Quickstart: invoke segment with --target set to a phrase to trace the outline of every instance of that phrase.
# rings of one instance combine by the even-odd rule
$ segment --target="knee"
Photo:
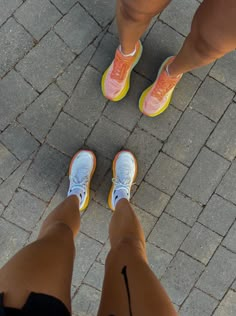
[[[135,1],[124,0],[120,0],[120,10],[123,17],[128,20],[137,23],[149,23],[153,16],[154,17],[156,14],[156,12],[145,12],[143,9],[142,11],[138,10]]]

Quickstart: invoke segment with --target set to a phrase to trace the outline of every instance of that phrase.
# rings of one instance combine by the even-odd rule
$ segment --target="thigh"
[[[0,271],[0,293],[4,292],[4,305],[9,307],[20,308],[23,306],[31,292],[47,294],[55,297],[62,301],[70,311],[71,307],[70,298],[70,292],[74,255],[74,245],[72,233],[68,227],[62,224],[58,224],[49,229],[42,239],[38,240],[19,251]]]

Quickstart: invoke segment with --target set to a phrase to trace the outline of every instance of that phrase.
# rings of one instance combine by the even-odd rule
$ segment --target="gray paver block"
[[[125,148],[126,148],[132,152],[135,156],[137,160],[138,164],[138,174],[137,179],[134,181],[139,184],[140,183],[160,151],[162,145],[160,141],[146,132],[138,128],[136,128],[130,136],[125,146]]]
[[[66,95],[60,91],[58,87],[54,84],[52,84],[30,105],[22,115],[18,117],[18,121],[23,125],[35,136],[38,140],[43,141],[58,115],[65,103],[67,99]]]
[[[83,284],[80,288],[78,292],[75,296],[72,302],[72,306],[73,314],[76,316],[86,316],[84,315],[92,316],[96,316],[98,311],[101,293],[97,290],[87,285]]]
[[[62,16],[58,10],[47,0],[39,0],[41,1],[33,0],[28,0],[16,11],[15,15],[16,19],[32,34],[36,40],[40,40],[40,38],[46,34],[50,29]]]
[[[1,267],[18,251],[22,248],[26,241],[29,235],[28,233],[16,226],[10,223],[2,218],[0,218],[0,241],[1,239],[0,248],[1,255],[0,260],[0,267]]]
[[[23,3],[22,0],[4,0],[6,1],[1,1],[1,6],[0,21],[0,25],[1,25],[6,21],[8,17],[10,17],[13,12]]]
[[[172,256],[163,250],[147,242],[146,247],[148,260],[150,267],[157,277],[158,278],[160,279],[162,277],[166,270],[169,264],[172,259]]]
[[[7,125],[11,123],[26,107],[28,105],[36,98],[37,94],[29,84],[25,82],[21,76],[13,70],[7,74],[0,82],[1,107],[0,108],[0,131],[7,127]]]
[[[229,291],[226,295],[213,315],[214,316],[234,316],[236,313],[236,292],[229,290]]]
[[[0,143],[0,176],[2,179],[6,179],[18,166],[20,162],[16,159],[6,147]]]
[[[192,257],[200,261],[204,264],[206,265],[209,261],[214,253],[216,249],[219,245],[222,239],[223,238],[205,227],[198,223],[195,223],[190,233],[182,244],[181,249],[182,250],[184,251]]]
[[[39,92],[43,91],[71,62],[74,58],[74,55],[59,37],[52,31],[51,31],[41,40],[39,44],[32,49],[25,57],[24,59],[20,61],[16,67],[17,69],[27,81],[31,83]]]
[[[182,243],[186,237],[190,230],[190,228],[186,225],[178,220],[172,217],[167,214],[162,214],[162,215],[159,220],[155,226],[148,239],[149,242],[154,244],[172,254],[175,254]]]
[[[101,291],[102,289],[103,282],[105,269],[104,265],[101,264],[95,261],[93,265],[86,276],[83,282]]]
[[[235,292],[236,290],[236,279],[235,281],[232,285],[231,287]]]
[[[202,210],[202,207],[198,204],[186,196],[177,191],[167,206],[165,212],[175,217],[181,221],[191,226],[194,224]]]
[[[82,74],[87,66],[89,61],[93,54],[95,50],[94,46],[91,45],[81,53],[72,63],[62,74],[62,75],[58,77],[57,82],[57,83],[63,91],[69,95],[71,95],[71,94],[75,87]],[[90,90],[90,94],[91,92],[93,90]]]
[[[112,183],[112,173],[110,170],[105,176],[100,185],[96,191],[95,193],[94,200],[105,207],[108,208],[108,202],[107,204],[108,196]]]
[[[216,192],[223,197],[228,200],[234,202],[232,203],[236,204],[236,196],[235,192],[236,182],[236,162],[233,162],[231,166],[224,177],[217,189]]]
[[[33,39],[24,29],[21,25],[16,22],[12,17],[0,28],[0,45],[1,49],[0,64],[0,77],[4,75],[8,71],[31,49],[34,44]]]
[[[76,2],[77,4],[78,0],[51,0],[52,3],[64,14],[68,12],[72,7]]]
[[[106,118],[102,116],[94,128],[92,132],[87,141],[87,145],[92,149],[100,153],[104,156],[110,159],[113,159],[117,152],[121,149],[129,135],[129,132],[123,128],[112,122]]]
[[[187,165],[190,166],[213,129],[214,128],[214,124],[204,116],[192,110],[187,110],[183,115],[180,120],[177,124],[164,147],[163,150],[165,152],[169,155]]]
[[[227,235],[223,241],[223,245],[224,245],[229,249],[235,252],[236,252],[236,221],[229,231]]]
[[[32,230],[35,225],[40,218],[42,214],[46,207],[46,204],[37,198],[33,196],[27,192],[20,189],[14,194],[14,196],[4,213],[4,218],[10,221],[27,230]]]
[[[199,79],[204,80],[211,69],[214,63],[211,63],[211,64],[198,68],[192,71],[191,72],[191,73],[199,78]]]
[[[236,154],[236,136],[235,138],[236,130],[236,123],[235,125],[236,117],[236,103],[232,103],[229,107],[220,121],[217,126],[207,143],[207,144],[211,149],[215,151],[229,160],[233,160],[235,158]]]
[[[212,197],[204,209],[199,218],[198,221],[219,234],[224,236],[226,234],[236,217],[236,213],[235,206],[229,202],[217,195],[213,195]]]
[[[221,300],[226,292],[229,286],[231,285],[232,281],[236,276],[236,268],[235,270],[236,262],[236,255],[223,247],[219,247],[199,280],[196,285],[200,289],[214,297],[219,300]]]
[[[142,227],[144,232],[145,238],[147,238],[153,228],[155,224],[157,219],[153,216],[150,214],[146,212],[134,205],[132,205],[133,208],[135,213],[137,216],[140,223]]]
[[[185,0],[181,1],[181,6],[178,0],[172,0],[171,2],[163,12],[160,16],[160,19],[182,34],[186,36],[189,34],[193,17],[195,13],[198,8],[199,4],[196,0]]]
[[[102,249],[97,259],[98,262],[104,265],[106,260],[106,258],[109,252],[111,247],[110,248],[110,243],[109,239],[108,239]]]
[[[234,90],[236,90],[236,71],[235,67],[236,57],[236,52],[232,50],[232,52],[223,57],[218,60],[217,61],[213,67],[210,72],[210,75],[230,88]]]
[[[116,4],[115,0],[103,0],[98,2],[95,0],[89,1],[83,0],[79,0],[79,1],[91,15],[95,18],[98,23],[104,27],[105,26],[111,21],[115,14],[115,10]]]
[[[1,183],[0,188],[0,200],[5,206],[8,205],[8,204],[12,198],[20,182],[24,176],[31,162],[30,160],[27,160],[18,167],[8,178],[8,179]]]
[[[203,316],[207,316],[212,315],[212,313],[216,307],[218,303],[218,301],[204,293],[199,290],[195,288],[194,288],[187,299],[184,303],[180,310],[180,316],[199,316],[199,315]]]
[[[96,156],[96,168],[91,184],[91,188],[95,190],[95,191],[98,189],[102,182],[109,169],[110,169],[112,165],[112,161],[104,157],[100,154],[97,153]]]
[[[85,10],[77,3],[70,12],[65,16],[58,23],[55,27],[56,32],[75,53],[79,54],[94,40],[101,30],[101,29],[97,24]]]
[[[211,78],[207,77],[197,92],[189,106],[195,109],[201,113],[208,117],[212,120],[216,122],[218,121],[230,103],[233,97],[233,92],[215,80]]]
[[[185,254],[179,251],[169,266],[162,279],[161,278],[161,282],[164,287],[169,295],[172,301],[173,302],[178,305],[182,304],[188,295],[192,288],[195,283],[204,269],[204,265],[203,265]]]
[[[82,219],[81,230],[84,233],[92,238],[97,240],[102,243],[105,243],[108,237],[108,234],[109,226],[112,214],[111,211],[110,211],[106,209],[102,206],[98,204],[93,201],[91,201]]]
[[[68,158],[54,149],[45,144],[40,149],[33,163],[27,172],[21,184],[21,187],[34,194],[44,200],[48,202],[55,192],[59,182],[65,174],[68,167]]]
[[[4,205],[0,203],[0,216],[1,216],[4,210]]]
[[[80,80],[71,97],[67,103],[64,110],[85,124],[92,127],[100,117],[107,101],[103,97],[100,90],[100,73],[92,67],[88,66]]]
[[[184,179],[180,187],[180,191],[191,197],[195,200],[200,202],[206,204],[208,200],[214,191],[219,182],[229,166],[229,162],[207,149],[203,148]]]
[[[171,106],[169,106],[167,110],[162,114],[161,115],[156,117],[152,117],[142,116],[138,124],[139,126],[150,133],[155,136],[159,139],[163,141],[165,141],[168,137],[181,116],[181,112]]]
[[[161,215],[166,206],[169,201],[169,196],[166,194],[160,191],[146,182],[142,182],[140,186],[132,199],[132,202],[141,208],[155,216],[158,217]]]
[[[89,133],[89,128],[83,124],[79,122],[67,114],[62,111],[53,127],[47,137],[47,142],[59,150],[71,156],[77,152],[83,145],[85,140]]]
[[[37,149],[39,144],[23,127],[18,124],[14,122],[13,124],[12,124],[6,129],[4,131],[0,136],[0,139],[5,146],[21,161],[26,159]]]
[[[160,153],[145,178],[145,180],[159,189],[164,192],[170,195],[173,195],[186,173],[188,169],[183,165],[179,162],[162,153]]]

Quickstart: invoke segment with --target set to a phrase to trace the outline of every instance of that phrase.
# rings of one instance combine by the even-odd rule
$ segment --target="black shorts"
[[[55,316],[71,316],[71,315],[64,303],[58,299],[52,296],[44,294],[34,293],[32,292],[29,296],[27,300],[22,309],[18,309],[6,307],[3,306],[3,293],[0,294],[0,316]]]

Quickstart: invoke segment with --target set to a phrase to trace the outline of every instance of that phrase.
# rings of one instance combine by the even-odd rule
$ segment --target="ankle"
[[[124,46],[123,48],[120,44],[119,49],[121,53],[124,57],[131,57],[135,55],[136,51],[136,47],[133,48],[135,49],[124,49]]]
[[[167,74],[170,78],[177,79],[181,77],[182,75],[183,74],[176,73],[173,71],[172,66],[173,62],[172,62],[166,66],[165,69],[165,70]]]

